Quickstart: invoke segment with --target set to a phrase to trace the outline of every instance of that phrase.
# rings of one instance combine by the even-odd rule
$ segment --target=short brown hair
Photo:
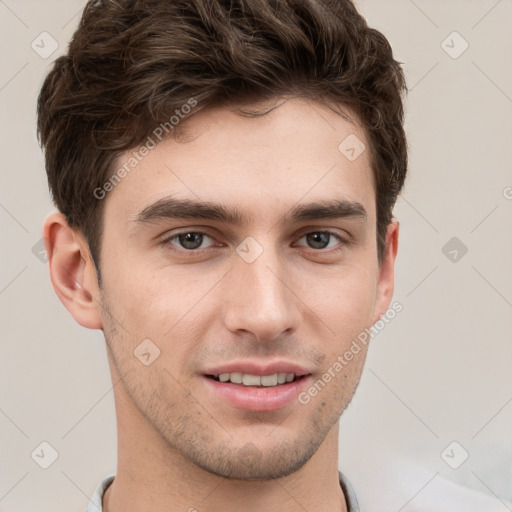
[[[193,97],[197,103],[195,112],[208,107],[276,98],[283,95],[298,94],[326,104],[331,103],[347,107],[357,115],[368,139],[376,193],[378,259],[382,259],[387,228],[392,218],[392,210],[405,181],[407,169],[407,145],[403,125],[402,93],[407,91],[401,64],[394,59],[389,42],[380,32],[369,27],[350,0],[98,0],[87,3],[78,27],[70,41],[67,54],[56,59],[42,86],[38,100],[38,136],[45,153],[46,169],[53,200],[70,225],[82,232],[88,242],[98,273],[102,230],[102,202],[94,193],[114,173],[113,165],[120,154],[141,145],[158,124],[168,122],[171,115]]]

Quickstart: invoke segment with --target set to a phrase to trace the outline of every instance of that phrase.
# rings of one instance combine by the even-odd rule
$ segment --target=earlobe
[[[66,308],[80,325],[93,329],[102,329],[102,324],[100,312],[99,293],[96,277],[96,271],[86,243],[82,235],[75,230],[69,227],[65,218],[61,213],[53,213],[44,222],[43,233],[49,266],[50,276],[53,287],[57,295]]]
[[[399,223],[394,217],[387,229],[385,250],[380,267],[379,278],[377,285],[377,295],[372,325],[380,319],[385,313],[389,307],[393,296],[394,288],[394,268],[398,247]]]

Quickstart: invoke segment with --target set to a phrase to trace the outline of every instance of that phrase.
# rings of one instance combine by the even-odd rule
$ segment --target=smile
[[[296,381],[297,377],[294,373],[285,373],[283,372],[259,376],[260,375],[245,374],[238,372],[233,372],[231,373],[222,373],[218,375],[212,375],[211,377],[215,380],[221,382],[229,382],[238,385],[256,387],[272,387]]]

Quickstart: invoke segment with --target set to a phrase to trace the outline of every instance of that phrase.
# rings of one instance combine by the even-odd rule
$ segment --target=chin
[[[297,442],[295,446],[290,443],[275,447],[271,447],[264,451],[259,449],[254,443],[250,442],[238,449],[225,446],[218,448],[216,453],[203,454],[199,459],[194,457],[190,460],[203,469],[218,476],[233,480],[242,480],[263,481],[285,477],[294,473],[304,466],[313,455],[318,447],[312,441],[304,443],[302,440]]]

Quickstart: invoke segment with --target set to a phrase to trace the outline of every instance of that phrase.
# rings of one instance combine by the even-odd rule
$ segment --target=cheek
[[[326,323],[334,332],[345,333],[349,330],[360,330],[370,325],[375,306],[377,287],[376,271],[362,261],[354,265],[348,265],[327,274],[317,274],[316,279],[307,278],[307,303]]]
[[[186,332],[192,335],[191,331],[197,331],[204,324],[199,319],[207,314],[206,310],[211,304],[211,296],[215,296],[214,289],[219,277],[217,273],[199,272],[192,270],[192,266],[153,268],[133,260],[125,260],[110,267],[110,271],[105,280],[105,287],[108,291],[109,302],[114,305],[116,311],[127,331],[137,338],[149,338],[162,345],[180,335],[180,343],[186,343],[186,338],[181,338]]]

